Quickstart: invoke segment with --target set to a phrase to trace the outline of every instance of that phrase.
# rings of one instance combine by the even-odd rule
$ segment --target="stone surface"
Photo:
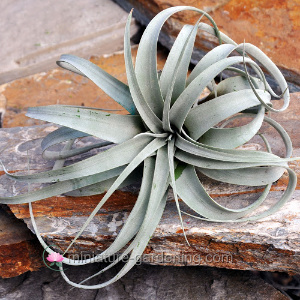
[[[144,25],[147,25],[152,18],[159,12],[171,6],[187,5],[196,7],[209,13],[213,18],[221,31],[226,34],[238,43],[242,43],[244,40],[257,46],[262,50],[279,66],[294,92],[300,90],[300,21],[299,0],[277,0],[273,1],[263,0],[249,0],[245,1],[233,0],[224,0],[220,1],[212,0],[177,0],[173,1],[159,0],[113,0],[128,11],[134,6],[134,15],[137,20]],[[172,44],[182,25],[186,23],[195,24],[199,18],[199,14],[194,12],[184,12],[175,14],[163,29],[163,34],[160,35],[160,42],[169,48]],[[202,57],[204,53],[211,49],[216,45],[216,41],[206,34],[201,34],[196,41],[196,48],[194,52],[194,60],[197,61]]]
[[[5,278],[16,276],[28,271],[33,271],[37,270],[43,266],[41,259],[42,252],[43,250],[36,238],[28,229],[26,225],[20,220],[16,220],[15,216],[8,212],[2,206],[0,209],[0,277]]]
[[[238,224],[225,223],[213,223],[200,221],[184,215],[185,230],[191,246],[190,248],[185,243],[171,192],[164,215],[147,248],[142,259],[145,263],[167,265],[204,265],[246,270],[283,271],[294,273],[300,272],[300,257],[299,253],[300,237],[300,209],[299,202],[300,194],[298,181],[297,189],[292,198],[280,211],[269,217],[258,221]],[[33,208],[37,223],[41,233],[47,242],[64,249],[83,223],[88,215],[97,204],[103,195],[84,198],[54,197],[34,203]],[[127,217],[137,195],[137,190],[134,186],[128,189],[118,191],[107,205],[103,207],[95,217],[73,249],[73,254],[81,255],[82,251],[88,252],[90,256],[103,250],[111,243]],[[54,129],[52,125],[44,126],[4,129],[0,130],[0,141],[12,140],[2,154],[2,160],[10,171],[27,170],[27,159],[29,154],[31,170],[37,170],[40,163],[42,169],[50,167],[49,163],[45,164],[40,157],[39,138],[49,131]],[[218,183],[201,177],[206,189],[219,202],[234,208],[246,205],[256,198],[262,190],[254,187],[234,186]],[[300,93],[292,95],[291,104],[287,111],[272,116],[285,126],[294,142],[294,156],[300,156],[300,143],[298,131]],[[0,195],[6,195],[27,191],[27,186],[17,184],[2,176],[0,180]],[[272,188],[269,198],[260,208],[264,209],[271,203],[278,200],[287,183],[287,178],[285,174]],[[19,218],[23,218],[31,229],[27,205],[10,205],[10,209]],[[270,130],[265,130],[266,136],[274,149],[279,149],[276,154],[282,154],[282,146],[276,134]],[[300,176],[299,162],[295,162],[290,164]],[[254,141],[254,145],[259,148],[259,141]],[[31,138],[35,139],[33,143],[27,141]],[[186,209],[182,204],[182,210]],[[14,140],[9,137],[15,136]]]
[[[109,0],[80,0],[76,1],[68,0],[63,1],[47,0],[3,0],[0,4],[1,25],[0,30],[1,41],[0,58],[1,62],[0,79],[0,84],[9,82],[15,79],[51,69],[56,67],[55,61],[64,53],[70,53],[82,56],[88,58],[91,54],[100,55],[114,52],[123,49],[123,38],[124,30],[128,14],[117,5]],[[134,20],[131,27],[131,33],[134,34],[139,30]]]
[[[30,126],[44,123],[44,122],[28,118],[25,115],[28,107],[56,104],[82,105],[92,107],[99,107],[109,109],[120,109],[119,113],[125,114],[128,112],[119,105],[108,96],[98,87],[92,82],[86,78],[66,70],[60,68],[46,72],[37,74],[13,81],[13,82],[0,86],[0,112],[1,110],[1,99],[5,99],[5,106],[3,100],[3,106],[6,112],[4,117],[2,127]],[[107,72],[125,83],[127,80],[123,52],[116,54],[108,55],[100,57],[92,57],[91,61],[99,66]],[[164,51],[160,50],[158,53],[158,68],[162,68],[166,57]],[[137,48],[135,47],[131,50],[134,58],[136,54]]]
[[[60,299],[64,300],[71,299],[78,299],[113,300],[117,299],[126,300],[136,299],[137,300],[153,300],[157,299],[172,300],[176,300],[187,299],[191,300],[202,299],[221,300],[226,299],[237,300],[241,299],[250,300],[260,299],[261,300],[282,300],[289,299],[263,280],[257,273],[200,267],[185,267],[179,268],[141,265],[135,267],[135,269],[115,283],[105,288],[98,290],[92,290],[74,289],[70,290],[70,286],[62,279],[59,273],[46,269],[37,272],[27,273],[15,278],[0,280],[0,299],[11,300],[29,300],[33,299],[40,300]],[[94,265],[84,266],[79,269],[71,268],[66,271],[70,278],[77,282],[84,278],[89,274],[95,273],[101,265]],[[105,273],[100,279],[107,280],[116,274],[118,269],[114,268]],[[96,278],[90,281],[90,284],[97,284],[100,280]]]
[[[2,94],[0,94],[0,129],[2,126],[2,124],[6,108],[6,99],[4,95]]]

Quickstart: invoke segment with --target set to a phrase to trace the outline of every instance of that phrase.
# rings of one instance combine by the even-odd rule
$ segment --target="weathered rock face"
[[[152,18],[159,12],[171,6],[177,6],[184,5],[196,7],[202,9],[210,14],[218,25],[219,29],[238,43],[248,42],[257,46],[268,55],[281,70],[294,91],[300,91],[300,22],[299,0],[277,0],[273,1],[263,0],[249,0],[245,1],[233,0],[225,0],[219,1],[213,0],[195,1],[181,0],[170,1],[162,0],[113,0],[128,11],[133,7],[135,8],[134,15],[136,19],[144,25],[147,25]],[[185,12],[175,14],[167,23],[160,38],[161,43],[169,48],[184,23],[195,24],[199,18],[199,14],[192,12],[185,11]],[[194,59],[197,60],[206,52],[211,49],[216,45],[216,41],[209,36],[200,34],[196,42],[196,48],[194,52]]]
[[[225,299],[238,300],[242,299],[253,300],[257,299],[264,300],[284,300],[288,298],[273,287],[262,280],[258,273],[200,267],[185,267],[179,268],[141,265],[112,285],[99,290],[90,290],[76,289],[70,290],[70,286],[63,280],[59,273],[46,269],[36,272],[24,274],[15,278],[0,280],[0,299],[13,300],[17,299],[28,300],[35,299],[39,300],[46,299],[93,299],[97,300],[108,299],[114,300],[116,299],[129,300],[133,299],[142,300],[151,300],[162,299],[166,300],[197,299],[209,299],[216,300]],[[89,274],[97,272],[99,267],[104,267],[104,264],[83,266],[79,271],[78,268],[71,268],[66,271],[72,280],[78,282]],[[118,269],[114,268],[102,275],[100,280],[107,280],[113,277],[116,273]],[[95,278],[90,280],[90,284],[95,284],[99,283],[99,279]]]
[[[299,253],[300,239],[299,224],[300,208],[299,203],[300,193],[299,184],[292,199],[277,213],[267,218],[254,222],[237,224],[229,223],[213,223],[197,220],[184,215],[184,222],[187,236],[192,246],[188,247],[184,241],[175,205],[171,193],[165,212],[159,225],[152,237],[142,259],[145,263],[177,266],[190,265],[203,265],[245,270],[284,271],[295,273],[300,272],[300,257]],[[57,245],[61,250],[65,249],[87,217],[104,195],[90,197],[72,198],[63,196],[55,197],[37,202],[33,204],[33,210],[39,230],[47,243]],[[137,193],[137,187],[133,186],[117,192],[99,212],[76,243],[70,255],[79,255],[79,259],[84,255],[94,255],[104,249],[111,243],[125,221],[134,203]],[[35,127],[4,129],[0,131],[0,140],[5,141],[9,140],[11,135],[15,136],[15,140],[11,144],[2,154],[2,160],[10,171],[26,170],[28,154],[31,159],[31,168],[35,170],[49,168],[49,163],[45,164],[40,157],[41,151],[39,145],[41,136],[54,129],[52,125],[44,125]],[[255,187],[234,186],[226,184],[221,184],[201,177],[203,183],[208,192],[218,201],[233,208],[237,208],[250,204],[252,200],[257,198],[262,190]],[[274,116],[275,120],[281,119],[294,142],[294,155],[299,156],[300,144],[297,127],[299,120],[299,108],[300,94],[293,94],[290,107],[286,112]],[[0,182],[0,195],[12,195],[12,193],[26,192],[27,186],[15,184],[2,175]],[[285,188],[288,178],[284,176],[273,187],[268,200],[261,207],[262,211],[266,209],[270,203],[276,202]],[[19,218],[23,219],[32,230],[27,205],[10,205],[12,212]],[[275,145],[278,154],[282,152],[278,137],[273,131],[266,130],[265,133],[271,145]],[[294,162],[291,166],[297,173],[299,179],[299,162]],[[254,140],[254,144],[260,148],[259,142]],[[18,154],[18,165],[14,164]],[[182,210],[189,210],[182,205]],[[27,142],[33,138],[35,142]]]

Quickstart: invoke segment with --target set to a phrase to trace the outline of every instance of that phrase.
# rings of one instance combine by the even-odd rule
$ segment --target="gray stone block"
[[[51,69],[56,67],[55,62],[61,54],[68,53],[75,54],[87,58],[92,55],[98,55],[109,54],[123,49],[123,35],[128,13],[123,10],[116,4],[109,0],[79,0],[75,1],[71,0],[60,1],[50,0],[4,0],[0,2],[1,20],[0,32],[1,40],[0,57],[1,63],[0,80],[0,84],[9,82],[15,79]],[[138,28],[133,20],[130,33],[135,34]]]

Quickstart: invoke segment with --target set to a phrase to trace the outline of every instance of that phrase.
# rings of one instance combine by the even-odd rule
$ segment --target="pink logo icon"
[[[59,262],[63,261],[64,258],[63,257],[61,254],[54,252],[52,252],[52,253],[48,255],[47,260],[51,262]]]
[[[44,263],[47,267],[48,268],[54,271],[59,271],[62,266],[64,258],[62,255],[57,252],[54,252],[54,251],[51,253],[46,257],[47,252],[46,252],[49,247],[52,247],[57,248],[57,246],[53,245],[49,245],[44,249],[42,257]],[[55,266],[59,268],[59,269],[55,268]],[[50,263],[50,264],[48,263],[49,261]],[[63,252],[61,249],[60,250]]]

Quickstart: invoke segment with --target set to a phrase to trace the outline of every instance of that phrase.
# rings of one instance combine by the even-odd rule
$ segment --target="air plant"
[[[58,105],[30,108],[26,116],[63,125],[43,139],[42,145],[44,157],[58,160],[53,170],[26,175],[6,174],[12,179],[29,183],[53,183],[38,190],[8,198],[0,198],[0,202],[8,204],[29,203],[32,223],[39,240],[49,254],[54,253],[41,238],[32,213],[31,202],[64,193],[73,196],[82,196],[102,193],[109,187],[105,195],[88,218],[66,250],[67,252],[115,190],[122,186],[132,183],[134,173],[140,165],[143,169],[141,187],[137,200],[123,227],[110,247],[93,259],[99,261],[123,251],[113,263],[88,279],[102,273],[130,254],[130,258],[116,276],[104,283],[93,285],[72,282],[64,272],[63,264],[77,266],[92,263],[92,258],[81,261],[64,258],[60,271],[64,279],[76,288],[97,289],[113,283],[128,272],[135,264],[147,245],[161,218],[166,204],[168,189],[172,187],[176,204],[182,227],[183,223],[178,197],[197,214],[199,219],[216,222],[235,222],[254,221],[278,211],[291,196],[296,186],[296,175],[286,164],[291,161],[292,145],[286,130],[264,113],[284,111],[289,103],[289,93],[286,81],[276,66],[261,50],[249,43],[237,44],[219,30],[211,17],[201,9],[185,6],[167,8],[158,14],[148,25],[140,41],[134,69],[131,55],[129,27],[132,13],[129,14],[124,37],[124,51],[128,86],[88,61],[72,55],[62,55],[58,62],[59,66],[89,78],[112,98],[128,111],[129,115],[119,115],[102,111],[98,109],[74,106]],[[253,204],[241,209],[230,209],[219,204],[210,197],[199,180],[196,170],[215,180],[238,185],[265,186],[263,193]],[[162,72],[158,74],[156,61],[158,36],[164,23],[173,13],[190,10],[200,13],[201,17],[195,25],[185,25],[180,32],[168,56]],[[257,135],[263,122],[270,124],[280,135],[286,147],[286,157],[282,158],[272,153],[267,140],[262,136],[268,151],[256,151],[235,149]],[[202,58],[187,78],[187,73],[196,36],[199,29],[217,37],[220,44]],[[262,213],[251,214],[266,198],[273,182],[279,179],[286,170],[290,176],[288,186],[278,202]],[[63,161],[68,157],[88,151],[94,147],[103,147],[112,143],[116,145],[85,160],[63,167]],[[72,149],[73,140],[90,135],[97,137],[106,141],[87,147]],[[240,116],[252,118],[248,124],[234,128],[216,127],[222,121],[229,121]],[[276,95],[265,79],[264,74],[257,61],[272,75],[282,91],[282,95]],[[227,69],[235,73],[234,77],[227,78],[216,84],[214,78]],[[272,108],[271,96],[285,99],[281,109]],[[50,146],[66,142],[64,150],[58,153],[47,150]],[[199,96],[207,86],[212,93],[204,99],[199,100]],[[207,17],[212,26],[199,21],[203,16]],[[251,76],[248,67],[252,70]]]

